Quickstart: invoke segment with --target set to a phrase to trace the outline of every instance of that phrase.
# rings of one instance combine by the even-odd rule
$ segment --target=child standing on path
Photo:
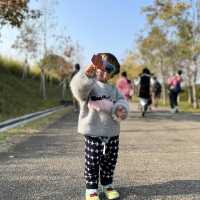
[[[117,162],[119,141],[120,124],[119,121],[125,119],[128,114],[128,102],[124,99],[123,95],[119,93],[115,86],[109,84],[107,81],[116,74],[119,73],[120,66],[115,56],[109,53],[100,53],[93,56],[91,65],[84,70],[80,70],[80,72],[75,75],[70,84],[72,92],[75,97],[79,102],[80,108],[78,127],[78,132],[84,135],[85,139],[85,172],[84,172],[86,183],[86,200],[99,200],[98,189],[99,179],[102,186],[103,192],[107,199],[115,199],[119,198],[119,194],[113,187],[113,176],[115,168]]]

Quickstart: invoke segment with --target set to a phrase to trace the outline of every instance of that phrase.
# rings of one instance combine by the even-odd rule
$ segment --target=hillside
[[[4,120],[19,116],[32,112],[34,112],[60,105],[61,95],[61,86],[60,88],[58,82],[51,83],[47,82],[47,95],[48,99],[44,101],[41,97],[39,89],[40,87],[40,81],[39,76],[33,77],[31,74],[27,79],[22,80],[19,70],[14,72],[12,70],[8,70],[0,61],[0,121],[4,121]],[[70,100],[70,94],[68,91],[68,95],[65,100]]]

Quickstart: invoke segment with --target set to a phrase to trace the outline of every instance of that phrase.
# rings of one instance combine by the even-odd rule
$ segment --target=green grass
[[[177,104],[180,106],[178,106],[181,112],[189,112],[196,113],[200,113],[200,108],[196,109],[193,108],[192,105],[189,105],[188,102],[185,101],[181,101]],[[159,103],[159,106],[164,107],[168,107],[169,109],[170,106],[168,101],[166,105],[164,105],[161,100]]]
[[[180,102],[179,105],[180,109],[182,112],[186,112],[199,113],[200,112],[200,108],[196,109],[194,109],[190,104],[189,106],[188,102]]]
[[[188,105],[190,104],[186,101],[182,100],[179,102],[179,107],[181,112],[189,112],[196,113],[200,113],[200,108],[196,109],[193,108],[192,105]],[[168,101],[165,106],[163,103],[161,98],[159,101],[159,106],[161,107],[165,107],[169,108],[170,106]],[[131,102],[135,103],[139,103],[139,98],[134,96],[133,99],[133,101]]]
[[[16,128],[10,129],[6,131],[2,132],[0,132],[0,144],[6,140],[14,136],[20,136],[36,134],[37,133],[49,125],[53,123],[70,111],[71,108],[69,106],[68,108],[64,107],[64,108],[60,110],[57,112],[45,117],[37,119],[37,120],[30,122],[24,125],[20,126]]]
[[[11,74],[11,73],[16,75],[17,76],[23,75],[22,74],[22,63],[21,63],[17,61],[12,60],[7,58],[4,58],[0,56],[0,64],[1,72],[3,71]]]
[[[47,82],[47,100],[43,100],[39,90],[40,88],[40,81],[38,78],[34,79],[30,76],[22,81],[21,75],[8,70],[3,67],[0,59],[0,121],[2,121],[29,113],[38,111],[50,108],[55,106],[60,105],[61,95],[61,87],[59,87],[58,83],[51,83]],[[68,88],[68,95],[64,99],[68,100],[72,99]]]

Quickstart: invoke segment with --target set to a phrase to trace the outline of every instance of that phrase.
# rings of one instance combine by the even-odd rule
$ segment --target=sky
[[[153,0],[100,0],[60,0],[60,3],[56,6],[54,15],[57,16],[57,25],[60,30],[63,30],[63,27],[66,27],[67,34],[70,35],[73,41],[78,42],[83,49],[81,53],[83,57],[82,63],[85,64],[89,62],[92,55],[99,52],[112,52],[119,60],[123,59],[127,51],[135,49],[135,42],[141,30],[145,28],[146,24],[145,16],[141,13],[141,9],[143,6],[151,4]],[[5,27],[2,33],[2,43],[0,43],[1,54],[21,59],[23,56],[10,47],[14,40],[17,34],[16,29]],[[31,0],[30,7],[37,7],[39,3],[35,3],[35,0]]]

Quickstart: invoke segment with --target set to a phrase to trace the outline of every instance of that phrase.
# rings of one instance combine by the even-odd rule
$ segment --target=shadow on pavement
[[[126,119],[130,121],[133,120],[140,120],[142,119],[146,121],[154,121],[169,120],[178,122],[185,121],[200,122],[200,114],[187,112],[181,112],[174,114],[173,114],[168,111],[159,111],[159,110],[157,111],[147,112],[145,117],[144,118],[142,117],[140,112],[138,111],[131,111],[129,114],[129,119]]]
[[[32,158],[32,159],[44,157],[46,158],[61,157],[79,156],[83,151],[84,146],[83,143],[83,139],[80,134],[77,134],[77,126],[75,122],[77,121],[77,114],[67,114],[59,120],[45,128],[40,132],[29,137],[25,140],[15,145],[7,152],[0,152],[0,161],[7,161],[10,154],[14,157],[13,160],[22,159],[28,159]]]
[[[200,194],[200,180],[175,180],[169,182],[157,184],[147,185],[125,187],[119,188],[120,194],[121,192],[121,198],[119,199],[130,199],[127,197],[134,197],[138,200],[141,199],[146,200],[144,199],[149,199],[149,197],[164,196],[184,195],[195,195]]]

